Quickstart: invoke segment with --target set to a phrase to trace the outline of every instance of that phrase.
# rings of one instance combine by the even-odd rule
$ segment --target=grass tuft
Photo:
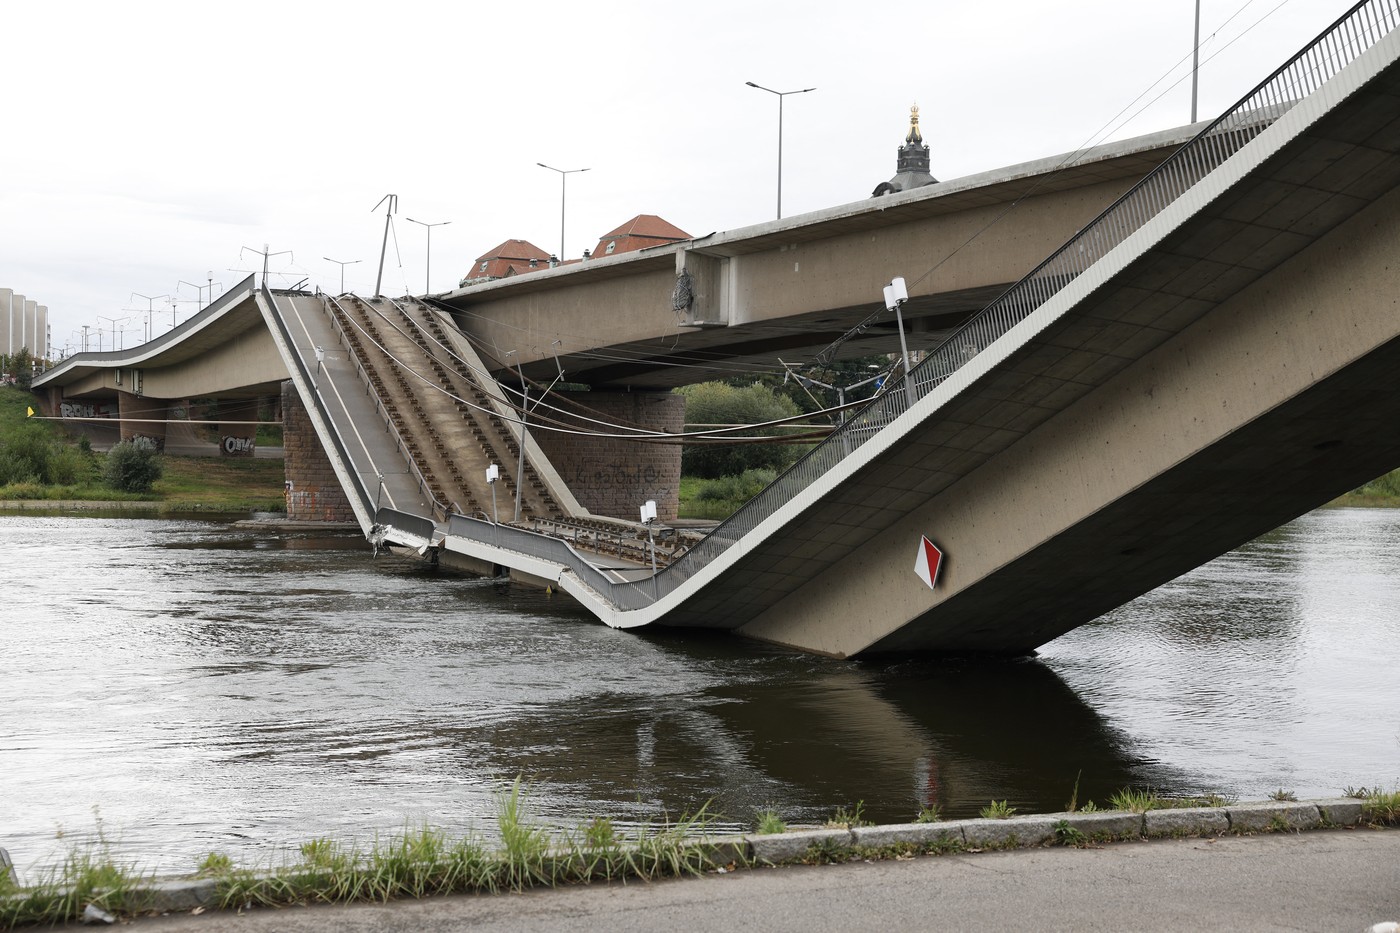
[[[982,818],[995,819],[1006,819],[1017,812],[1017,808],[1010,806],[1007,800],[998,801],[993,799],[988,806],[983,808],[979,811]]]
[[[770,808],[759,812],[756,821],[756,833],[762,835],[772,835],[786,832],[787,826],[777,812]]]

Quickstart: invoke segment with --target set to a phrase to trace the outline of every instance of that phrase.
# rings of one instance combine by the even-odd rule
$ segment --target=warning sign
[[[931,588],[935,588],[943,560],[943,552],[925,536],[921,536],[919,548],[915,566],[915,571],[923,582]]]

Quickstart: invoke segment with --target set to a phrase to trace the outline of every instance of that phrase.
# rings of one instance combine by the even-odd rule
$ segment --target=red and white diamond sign
[[[943,559],[943,552],[925,536],[921,536],[915,567],[915,571],[923,582],[932,589],[936,586]]]

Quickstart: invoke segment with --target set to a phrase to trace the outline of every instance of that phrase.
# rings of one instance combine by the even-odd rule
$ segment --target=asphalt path
[[[297,907],[147,918],[133,923],[136,933],[313,933],[493,931],[715,931],[754,930],[810,933],[906,930],[1107,931],[1341,931],[1363,933],[1376,922],[1400,920],[1400,829],[1357,828],[1302,833],[1118,843],[1092,848],[1042,848],[835,865],[753,869],[686,879],[566,888],[509,895],[451,897],[377,905]]]

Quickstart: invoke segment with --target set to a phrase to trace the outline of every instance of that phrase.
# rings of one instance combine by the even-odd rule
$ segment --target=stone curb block
[[[1276,820],[1280,820],[1290,829],[1296,830],[1316,828],[1321,824],[1321,817],[1317,807],[1311,803],[1295,802],[1273,802],[1235,805],[1225,808],[1229,817],[1231,830],[1238,832],[1262,832],[1274,829]]]
[[[1224,808],[1182,808],[1176,809],[1148,810],[1144,815],[1144,835],[1151,836],[1224,834],[1230,830],[1230,821]]]
[[[746,863],[751,856],[752,850],[749,836],[740,834],[700,838],[693,843],[693,848],[700,850],[712,864],[723,865],[732,862]]]
[[[777,863],[801,858],[812,845],[828,843],[838,847],[846,847],[852,845],[852,835],[849,830],[841,829],[827,830],[823,829],[799,831],[776,834],[750,836],[749,841],[755,860]]]
[[[1054,839],[1054,820],[1034,816],[1003,819],[978,819],[963,821],[963,832],[967,845],[974,847],[1038,846]]]
[[[148,890],[150,895],[150,909],[161,911],[180,911],[189,910],[199,907],[212,907],[217,905],[217,882],[212,879],[162,881],[152,884]]]
[[[851,832],[856,845],[877,848],[903,843],[921,846],[943,843],[964,844],[964,837],[961,820],[946,822],[895,824],[855,827]]]
[[[1322,819],[1326,822],[1336,825],[1345,826],[1357,825],[1361,823],[1364,810],[1364,804],[1360,799],[1352,798],[1331,798],[1309,801],[1305,801],[1316,806]]]
[[[1091,812],[1070,812],[1054,814],[1046,814],[1045,817],[1055,822],[1064,821],[1070,826],[1091,837],[1098,836],[1111,836],[1115,838],[1132,837],[1141,837],[1144,833],[1144,820],[1142,814],[1125,811],[1095,811]]]

